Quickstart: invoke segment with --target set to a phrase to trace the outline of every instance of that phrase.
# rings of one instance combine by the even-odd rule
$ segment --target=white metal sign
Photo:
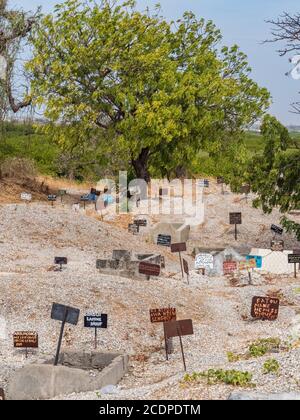
[[[32,195],[29,193],[21,193],[21,200],[26,201],[31,201],[32,199]]]
[[[202,254],[198,254],[195,259],[195,268],[198,269],[202,268],[207,269],[213,269],[214,266],[213,261],[213,256],[210,254],[204,253],[200,253]]]

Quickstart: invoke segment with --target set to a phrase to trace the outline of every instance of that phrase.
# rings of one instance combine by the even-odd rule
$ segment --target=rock
[[[293,392],[289,393],[267,394],[251,392],[232,392],[229,397],[228,400],[277,400],[300,400],[300,394]]]
[[[100,393],[104,395],[109,394],[107,395],[112,394],[116,394],[118,392],[118,388],[116,386],[112,385],[109,385],[105,387],[100,390]]]

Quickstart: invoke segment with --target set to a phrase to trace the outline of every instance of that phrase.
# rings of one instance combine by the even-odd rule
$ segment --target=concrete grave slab
[[[282,252],[271,251],[270,249],[253,248],[251,251],[251,255],[262,256],[262,270],[274,274],[290,274],[294,272],[294,268],[293,264],[288,264],[288,254],[292,254],[294,252],[290,250],[285,250]]]
[[[153,243],[157,244],[157,238],[159,234],[166,235],[170,235],[172,239],[172,243],[176,243],[187,242],[189,238],[190,230],[190,225],[187,225],[183,223],[160,222],[155,225],[151,230],[151,234],[153,242]]]
[[[8,387],[7,399],[12,400],[41,400],[50,399],[62,395],[99,390],[104,387],[110,385],[116,385],[122,378],[128,369],[128,356],[123,354],[110,352],[102,353],[95,352],[91,353],[87,353],[67,352],[60,355],[60,366],[54,366],[48,362],[44,364],[34,364],[26,366],[15,373]]]

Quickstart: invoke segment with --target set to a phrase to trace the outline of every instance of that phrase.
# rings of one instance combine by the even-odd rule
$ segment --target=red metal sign
[[[176,320],[176,308],[172,308],[171,307],[167,308],[155,309],[150,309],[150,319],[151,323],[156,323],[173,321]]]

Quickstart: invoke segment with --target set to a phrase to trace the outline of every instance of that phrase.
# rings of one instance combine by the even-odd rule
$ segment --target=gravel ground
[[[83,316],[86,311],[92,310],[108,313],[110,327],[99,334],[99,349],[126,351],[130,356],[130,370],[117,387],[115,393],[102,395],[99,391],[58,397],[67,399],[227,399],[234,387],[220,384],[208,386],[205,381],[189,384],[182,382],[184,375],[178,339],[174,339],[174,352],[167,363],[165,359],[162,325],[149,323],[149,309],[171,305],[177,307],[178,319],[193,319],[194,335],[183,338],[188,373],[198,372],[213,368],[246,370],[253,373],[253,380],[259,392],[279,392],[300,391],[300,351],[296,344],[290,351],[273,354],[256,359],[242,360],[232,363],[227,360],[227,351],[240,353],[245,352],[250,343],[260,338],[277,337],[297,343],[300,315],[299,281],[291,277],[263,275],[257,276],[256,285],[244,287],[231,287],[228,280],[223,277],[208,278],[192,271],[189,286],[180,276],[177,258],[166,250],[149,244],[139,237],[135,237],[109,223],[99,221],[82,213],[75,213],[67,206],[56,205],[55,209],[46,204],[34,203],[30,205],[0,205],[0,288],[0,325],[6,324],[6,335],[0,334],[0,387],[6,388],[13,372],[27,364],[52,358],[55,351],[60,325],[50,319],[51,303],[56,302],[80,308],[81,316],[77,327],[67,327],[62,348],[70,350],[89,350],[93,348],[93,334],[83,327]],[[137,252],[162,252],[166,256],[167,266],[163,277],[149,281],[135,280],[99,274],[94,266],[97,258],[110,255],[113,249],[127,249]],[[265,294],[272,290],[280,293],[284,304],[280,308],[279,319],[275,322],[252,321],[249,317],[251,298],[255,295]],[[207,246],[232,244],[227,236],[222,234],[223,225],[219,222],[221,217],[227,220],[227,201],[222,211],[209,212],[200,237],[195,231],[190,246],[203,244]],[[18,330],[33,330],[39,333],[40,349],[26,360],[23,353],[12,349],[12,333]],[[257,246],[256,233],[257,227],[249,220],[254,229],[248,228],[247,216],[258,210],[252,210],[250,204],[243,204],[243,211],[246,215],[244,236],[241,241]],[[262,365],[267,358],[275,358],[280,364],[279,375],[263,374]],[[53,271],[53,256],[67,256],[70,264],[61,272]],[[271,216],[261,216],[261,225],[268,226]],[[205,197],[212,204],[215,191]],[[236,196],[230,195],[233,208]],[[228,193],[226,200],[231,201]]]

